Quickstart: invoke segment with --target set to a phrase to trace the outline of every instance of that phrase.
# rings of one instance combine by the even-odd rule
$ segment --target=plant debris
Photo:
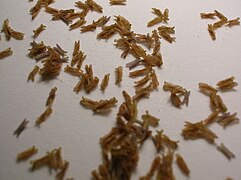
[[[171,102],[175,107],[179,108],[182,106],[180,105],[186,104],[187,107],[189,102],[190,91],[189,91],[182,87],[178,85],[167,82],[164,82],[163,89],[164,91],[168,91],[172,93],[171,94],[170,98]],[[180,99],[180,97],[183,97],[183,100]]]
[[[99,13],[102,13],[103,11],[103,7],[95,2],[96,1],[90,0],[86,0],[85,3],[81,2],[82,1],[75,2],[76,6],[81,9],[91,11],[95,11]]]
[[[170,43],[175,42],[176,37],[175,39],[175,37],[171,37],[170,33],[171,34],[174,34],[175,32],[174,28],[176,27],[160,26],[162,27],[158,27],[158,30],[159,34],[162,38],[166,40]]]
[[[67,65],[64,70],[64,72],[71,74],[73,76],[81,77],[83,75],[83,71],[78,68],[70,67],[72,66]]]
[[[169,19],[169,10],[167,9],[165,9],[163,13],[158,9],[156,8],[152,8],[153,11],[151,12],[157,16],[158,17],[156,17],[150,21],[148,22],[147,27],[150,27],[162,22],[168,23],[167,22]]]
[[[21,161],[29,159],[29,158],[38,152],[38,149],[34,146],[31,147],[25,150],[17,155],[17,161]]]
[[[238,121],[240,120],[236,117],[237,113],[229,114],[231,113],[223,113],[222,115],[217,117],[217,120],[218,124],[219,124],[225,128],[228,126],[232,124],[240,122]]]
[[[201,122],[205,125],[209,125],[217,121],[218,116],[219,112],[220,111],[215,111],[213,112],[204,120]]]
[[[46,8],[47,7],[55,1],[53,0],[37,0],[36,4],[30,9],[30,13],[32,17],[32,20],[36,18],[35,17],[39,14],[40,10],[44,7]]]
[[[9,21],[7,18],[5,21],[4,19],[2,30],[1,32],[5,33],[6,39],[9,40],[11,39],[11,37],[17,40],[22,40],[24,37],[24,33],[13,30],[9,25]]]
[[[176,154],[176,162],[179,168],[183,173],[184,174],[187,176],[189,176],[190,172],[189,168],[188,168],[187,164],[183,158],[180,154]]]
[[[13,53],[13,52],[10,47],[0,52],[0,59],[2,59],[12,55]]]
[[[115,71],[116,79],[115,84],[120,84],[122,81],[123,72],[123,68],[124,67],[120,66],[116,68],[115,67]]]
[[[126,5],[126,0],[109,0],[109,3],[112,5]]]
[[[149,111],[146,111],[146,114],[142,115],[141,117],[143,121],[143,127],[144,129],[148,129],[149,126],[156,127],[158,126],[160,119],[157,118],[149,114]]]
[[[208,24],[208,30],[210,35],[212,39],[212,40],[216,40],[216,34],[214,30],[214,28],[212,24]]]
[[[107,88],[109,81],[110,73],[109,73],[105,75],[104,76],[104,77],[102,81],[100,86],[102,91],[103,91]]]
[[[213,87],[212,86],[205,83],[199,83],[199,90],[203,93],[207,95],[209,95],[213,93],[215,93],[213,94],[217,93],[217,89]]]
[[[157,132],[155,136],[152,137],[152,139],[157,150],[157,152],[163,151],[164,149],[165,146],[168,149],[176,150],[178,147],[178,145],[179,141],[174,141],[169,138],[169,137],[164,134],[163,135],[163,130],[159,131],[155,131]]]
[[[39,66],[35,65],[32,71],[29,73],[28,80],[29,82],[31,80],[33,83],[35,79],[35,77],[39,72],[39,68],[40,70]]]
[[[155,173],[159,168],[161,161],[161,160],[160,156],[157,156],[153,161],[149,170],[145,176],[141,177],[140,176],[140,180],[151,180]]]
[[[51,107],[54,101],[56,95],[57,87],[55,87],[52,89],[51,90],[49,93],[49,95],[46,102],[46,106],[47,106]]]
[[[220,95],[219,97],[219,95],[215,93],[211,93],[209,97],[210,97],[210,105],[212,110],[215,111],[226,112],[228,109],[224,103],[221,97]]]
[[[74,88],[74,92],[79,93],[82,88],[88,93],[89,93],[94,90],[97,86],[99,82],[99,78],[93,75],[93,72],[92,65],[86,65],[85,67],[86,73],[83,74],[80,80],[76,85]]]
[[[212,24],[208,24],[208,30],[210,35],[212,39],[212,40],[216,40],[216,35],[215,30],[225,25],[231,27],[235,25],[240,25],[240,20],[239,22],[240,18],[239,17],[235,19],[231,20],[228,20],[228,18],[218,11],[216,10],[215,9],[213,13],[200,13],[201,18],[205,19],[209,18],[210,19],[215,19],[215,17],[219,18],[219,21],[216,22]]]
[[[30,122],[25,119],[27,118],[25,118],[14,132],[13,134],[17,136],[17,139],[23,131],[24,130],[27,128],[27,124]]]
[[[115,106],[118,101],[117,100],[115,97],[111,98],[108,100],[102,100],[96,101],[83,97],[82,96],[82,100],[80,102],[81,105],[92,110],[94,112],[98,113],[110,110],[111,108]]]
[[[66,54],[67,52],[64,50],[57,44],[56,47],[51,48],[51,47],[45,45],[43,42],[37,43],[34,41],[30,44],[32,47],[33,48],[29,49],[29,56],[37,61],[41,60],[41,63],[43,63],[43,67],[40,69],[39,74],[44,78],[48,78],[56,76],[60,73],[62,65],[68,61],[68,57],[67,59]]]
[[[86,58],[86,56],[83,51],[80,50],[80,41],[75,41],[74,49],[72,54],[71,67],[75,66],[76,64],[77,68],[78,69],[80,69],[81,68],[83,63]]]
[[[101,27],[103,26],[109,21],[110,17],[104,16],[100,17],[97,21],[93,21],[92,24],[91,24],[84,26],[81,27],[81,33],[89,31],[93,31],[96,30],[97,27]]]
[[[53,149],[52,151],[45,153],[47,154],[43,156],[38,159],[34,160],[30,162],[32,165],[31,170],[34,171],[37,169],[42,168],[40,167],[47,166],[51,172],[52,169],[53,170],[55,170],[56,174],[56,180],[63,180],[66,172],[69,166],[69,162],[63,159],[62,154],[62,149],[60,148],[56,149]]]
[[[235,77],[234,76],[230,76],[232,77],[225,79],[218,82],[217,82],[216,86],[217,85],[220,90],[227,90],[232,89],[239,84],[235,82],[234,81]]]
[[[175,176],[174,176],[172,167],[173,157],[173,151],[170,151],[170,150],[166,153],[167,154],[162,156],[162,160],[159,167],[157,175],[157,178],[156,179],[173,180],[175,180]]]
[[[193,123],[189,122],[185,122],[185,126],[183,130],[182,129],[182,134],[185,139],[193,139],[191,140],[198,139],[203,139],[207,141],[208,142],[213,144],[215,140],[217,137],[218,136],[201,122]]]
[[[52,113],[52,109],[51,106],[48,106],[44,112],[39,116],[35,122],[35,126],[38,126],[39,128],[40,124],[42,124],[45,120],[46,122],[46,120],[50,115]]]
[[[228,159],[228,160],[232,160],[230,159],[235,158],[235,155],[222,143],[219,145],[217,145],[217,149],[225,155]]]
[[[33,34],[33,38],[37,38],[41,32],[44,32],[42,31],[46,30],[46,26],[42,24],[35,30],[33,30],[34,36]]]

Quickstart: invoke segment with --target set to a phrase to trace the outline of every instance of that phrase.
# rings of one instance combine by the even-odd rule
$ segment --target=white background
[[[107,116],[94,115],[91,111],[84,108],[78,104],[82,95],[94,99],[105,99],[115,96],[119,101],[119,106],[123,100],[121,92],[126,89],[130,94],[134,94],[133,80],[128,77],[128,69],[124,67],[124,75],[121,87],[117,87],[114,83],[114,68],[120,65],[124,66],[134,58],[130,56],[125,60],[119,58],[122,52],[113,46],[113,42],[116,36],[107,41],[103,40],[97,41],[96,36],[100,29],[95,32],[80,34],[79,30],[69,31],[66,25],[60,21],[55,22],[51,21],[51,15],[47,14],[42,10],[35,20],[31,20],[29,10],[36,3],[30,3],[26,0],[0,0],[0,23],[8,18],[12,28],[25,33],[25,38],[21,42],[13,39],[7,42],[3,33],[0,45],[0,50],[11,47],[14,52],[12,56],[0,61],[0,180],[27,179],[43,180],[54,179],[54,173],[50,175],[46,167],[33,173],[29,171],[30,166],[29,162],[16,163],[16,154],[35,144],[39,149],[39,153],[31,159],[39,157],[47,151],[61,146],[63,150],[63,157],[71,162],[67,175],[76,179],[90,179],[90,174],[92,170],[97,168],[101,161],[99,138],[104,135],[114,126],[117,107]],[[212,41],[207,30],[207,24],[215,22],[211,20],[201,20],[199,12],[211,12],[216,9],[231,19],[241,16],[241,0],[211,0],[207,1],[199,0],[128,0],[127,6],[110,6],[107,0],[95,0],[104,7],[104,13],[100,14],[93,12],[88,14],[87,19],[89,23],[103,15],[111,16],[116,15],[124,15],[132,24],[132,28],[135,32],[146,34],[159,26],[147,28],[146,23],[155,17],[150,10],[154,7],[163,10],[169,7],[170,15],[169,26],[175,26],[177,42],[170,44],[162,40],[161,51],[163,55],[164,64],[162,68],[156,70],[160,83],[159,90],[152,93],[149,99],[141,100],[138,104],[139,116],[147,110],[152,114],[160,118],[160,126],[156,129],[162,129],[171,139],[180,140],[178,152],[185,158],[191,170],[190,179],[197,180],[209,179],[214,180],[221,180],[229,176],[237,180],[241,178],[241,141],[241,128],[239,124],[228,127],[225,130],[217,124],[210,127],[218,136],[217,143],[222,142],[235,153],[236,158],[229,161],[213,146],[202,140],[190,141],[184,141],[180,134],[185,121],[196,122],[207,117],[210,113],[209,99],[198,91],[198,82],[206,82],[214,86],[217,81],[228,77],[232,75],[236,77],[236,81],[241,85],[241,28],[237,26],[232,28],[224,27],[217,30],[217,41]],[[105,73],[111,73],[110,83],[105,93],[101,93],[99,88],[87,96],[83,91],[75,95],[73,88],[79,79],[62,72],[55,80],[42,82],[37,76],[35,83],[27,82],[27,77],[36,62],[27,57],[29,44],[32,40],[32,30],[37,28],[42,23],[48,27],[36,40],[38,42],[42,40],[47,44],[53,46],[57,43],[67,51],[70,58],[71,56],[75,40],[80,40],[82,49],[87,56],[85,64],[93,64],[94,73],[101,79]],[[170,105],[169,98],[169,93],[163,91],[161,86],[165,80],[182,85],[191,91],[189,108],[177,109]],[[149,139],[141,149],[138,167],[131,179],[136,179],[147,172],[156,153],[153,144]],[[34,127],[35,119],[45,110],[45,102],[49,92],[54,86],[58,87],[57,95],[53,107],[53,113],[49,119],[38,128]],[[230,112],[236,112],[240,115],[241,97],[239,85],[233,92],[220,93],[228,107]],[[30,121],[27,129],[21,134],[19,140],[11,134],[25,117]],[[60,0],[51,6],[62,9],[74,7],[74,0]],[[186,179],[177,168],[174,162],[174,172],[177,179]],[[109,23],[113,22],[113,18]]]

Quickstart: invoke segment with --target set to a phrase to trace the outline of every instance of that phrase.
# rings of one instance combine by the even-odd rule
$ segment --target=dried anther
[[[54,2],[53,0],[37,0],[36,4],[34,5],[36,6],[34,6],[30,9],[30,13],[32,17],[33,20],[39,13],[42,7],[48,8],[48,5]]]
[[[78,68],[74,68],[68,65],[67,65],[64,70],[64,72],[71,74],[73,76],[81,77],[83,75],[83,71]]]
[[[13,134],[17,136],[18,137],[19,137],[23,130],[27,128],[27,124],[30,122],[25,119],[27,118],[25,118],[14,132]]]
[[[12,29],[9,25],[9,21],[10,20],[6,19],[3,24],[2,30],[1,32],[5,33],[6,39],[8,40],[12,39],[10,38],[12,37],[17,40],[22,40],[24,37],[24,33],[19,32]]]
[[[111,0],[108,2],[112,5],[125,5],[126,1],[127,0]]]
[[[235,82],[234,81],[235,77],[231,76],[231,77],[220,81],[215,85],[217,85],[219,89],[223,90],[227,90],[232,89],[239,84]]]
[[[187,107],[189,102],[190,91],[188,91],[184,88],[178,85],[167,82],[164,82],[163,89],[163,90],[168,91],[170,91],[171,95],[170,98],[171,102],[175,107],[179,108],[182,106],[180,105],[186,104]],[[180,99],[181,96],[183,96],[183,100]]]
[[[175,37],[171,37],[170,33],[171,34],[174,34],[175,32],[174,28],[176,27],[160,26],[162,27],[158,27],[158,30],[159,34],[162,38],[166,40],[170,43],[175,42],[176,37],[175,39]]]
[[[59,180],[63,180],[60,178],[66,173],[64,172],[60,173],[62,170],[65,171],[67,170],[68,166],[67,161],[64,161],[62,155],[61,148],[58,148],[46,153],[46,155],[41,157],[41,158],[31,161],[32,166],[31,170],[33,171],[41,167],[46,166],[50,169],[48,170],[56,170],[54,171],[61,170],[56,174],[56,178]],[[59,177],[60,179],[57,178]]]
[[[147,26],[150,27],[159,23],[163,22],[167,23],[167,22],[169,19],[169,10],[167,9],[165,9],[163,13],[158,9],[156,8],[152,8],[153,11],[151,12],[157,16],[158,17],[156,17],[150,21],[148,22]]]
[[[46,102],[46,106],[50,106],[48,107],[52,106],[53,103],[56,95],[57,87],[55,87],[52,89],[51,90],[49,93],[49,95]]]
[[[141,117],[143,121],[143,127],[144,129],[148,129],[149,126],[157,127],[159,123],[160,119],[157,118],[151,115],[150,115],[148,111],[145,112],[147,113],[141,116]]]
[[[67,171],[69,166],[69,162],[67,161],[65,161],[62,168],[61,169],[56,175],[56,180],[64,180],[64,175],[65,177],[66,171]]]
[[[172,104],[176,107],[179,108],[181,107],[182,103],[179,97],[180,96],[178,96],[175,94],[171,93],[170,99]]]
[[[40,124],[44,122],[45,120],[46,122],[46,120],[50,115],[52,113],[52,109],[51,106],[48,106],[44,112],[39,116],[35,122],[35,126],[40,126]]]
[[[217,144],[217,149],[225,155],[228,159],[229,160],[236,157],[235,156],[222,142],[221,145],[218,146]]]
[[[219,111],[215,111],[213,112],[204,120],[201,122],[205,125],[209,125],[216,121],[218,117]]]
[[[71,30],[76,29],[80,27],[86,23],[85,19],[83,18],[81,18],[74,23],[69,26],[70,31]]]
[[[102,91],[103,91],[107,88],[109,81],[110,73],[109,73],[105,75],[102,81],[100,86]]]
[[[106,26],[102,26],[102,32],[101,32],[97,35],[97,39],[106,39],[106,40],[110,38],[115,34],[116,34],[116,24],[111,24],[113,25]]]
[[[183,158],[180,154],[176,154],[176,162],[180,170],[187,176],[189,176],[190,172],[189,168],[188,168],[187,164]]]
[[[203,93],[207,95],[209,95],[213,93],[217,93],[217,89],[216,89],[210,85],[209,85],[205,83],[199,83],[199,90]]]
[[[38,61],[38,60],[42,60],[41,63],[43,63],[43,67],[40,69],[39,74],[44,78],[48,78],[53,77],[59,75],[59,74],[61,70],[62,64],[67,62],[68,58],[65,56],[67,52],[65,51],[57,44],[56,47],[51,48],[51,47],[45,45],[43,42],[37,43],[34,41],[30,44],[32,47],[33,48],[29,49],[29,55],[32,59],[33,58]]]
[[[210,143],[214,143],[214,141],[217,137],[217,135],[209,129],[201,122],[195,123],[185,122],[185,126],[183,130],[182,129],[182,134],[185,139],[193,139],[191,140],[198,139],[204,139],[208,142]]]
[[[122,81],[123,72],[123,68],[124,67],[120,66],[116,68],[115,67],[115,71],[116,79],[115,84],[120,84]]]
[[[163,151],[165,146],[167,148],[169,149],[173,149],[174,150],[178,148],[178,142],[180,141],[174,141],[169,138],[169,137],[164,134],[163,135],[163,130],[159,131],[155,131],[158,133],[156,135],[152,137],[152,139],[156,148],[157,152]]]
[[[35,30],[33,30],[34,36],[33,34],[33,38],[37,38],[38,35],[46,29],[46,26],[42,24]]]
[[[240,19],[238,16],[238,18],[230,20],[227,21],[227,25],[225,25],[231,27],[236,25],[240,25]]]
[[[82,9],[87,10],[95,11],[99,13],[102,13],[103,11],[103,7],[96,3],[95,1],[91,0],[86,0],[85,3],[79,2],[81,1],[75,2],[75,3],[77,7]]]
[[[166,155],[162,155],[162,160],[159,166],[158,172],[157,175],[157,179],[170,180],[175,180],[175,176],[174,176],[172,167],[173,157],[173,151],[171,151],[169,150]]]
[[[33,83],[35,79],[35,77],[38,73],[40,68],[36,65],[35,65],[32,71],[29,73],[28,80],[29,82],[31,80]]]
[[[216,15],[215,11],[214,13],[200,13],[201,18],[205,19],[209,18],[207,19],[214,19]]]
[[[77,84],[74,89],[74,92],[78,93],[82,88],[83,87],[86,92],[89,93],[95,89],[99,82],[99,78],[95,76],[94,78],[93,72],[92,65],[86,65],[85,67],[86,73],[83,74],[81,79]]]
[[[150,73],[152,68],[150,67],[145,67],[145,68],[138,70],[133,71],[129,73],[129,77],[133,78],[136,77],[145,75],[149,73],[149,71]]]
[[[210,35],[213,41],[214,40],[216,39],[216,34],[214,30],[214,28],[212,24],[208,24],[208,30]]]
[[[212,109],[212,110],[216,111],[217,110],[221,112],[226,112],[228,110],[221,97],[215,93],[211,93],[209,97],[210,97],[210,105]]]
[[[80,104],[87,108],[91,109],[94,112],[100,113],[101,112],[109,110],[116,105],[117,101],[118,102],[116,98],[115,97],[111,98],[108,100],[102,100],[96,101],[86,98],[82,97],[82,101],[81,99]]]
[[[227,19],[223,14],[216,10],[213,11],[215,12],[217,17],[221,20],[227,21]]]
[[[86,58],[86,56],[83,51],[80,50],[80,41],[75,41],[74,49],[72,55],[73,56],[71,61],[71,65],[72,67],[77,64],[77,68],[80,69],[83,63]]]
[[[109,21],[110,17],[104,16],[100,17],[97,21],[93,21],[92,24],[91,24],[84,26],[81,27],[81,33],[89,31],[93,31],[96,30],[97,27],[101,27],[103,26]]]
[[[217,118],[217,122],[222,126],[225,128],[226,127],[229,125],[233,124],[234,123],[238,123],[239,121],[240,120],[236,117],[237,113],[229,114],[231,113],[223,113],[223,114],[222,116],[218,116]]]
[[[0,59],[2,59],[6,57],[10,56],[14,53],[13,52],[10,47],[0,52]]]
[[[39,151],[38,150],[35,146],[33,146],[31,147],[26,150],[22,152],[17,155],[17,161],[22,161],[28,159]]]
[[[228,18],[223,15],[223,14],[216,10],[214,10],[214,13],[200,13],[202,19],[203,18],[207,18],[214,19],[215,17],[215,16],[219,18],[219,21],[218,21],[213,24],[208,24],[208,30],[210,35],[213,41],[214,40],[216,39],[216,35],[214,30],[216,30],[216,29],[221,27],[225,25],[231,27],[235,25],[239,25],[240,23],[239,18],[234,19],[232,20],[228,20]]]
[[[157,156],[153,161],[149,170],[147,174],[145,175],[147,176],[140,177],[140,180],[151,180],[155,173],[159,168],[161,160],[160,156]]]

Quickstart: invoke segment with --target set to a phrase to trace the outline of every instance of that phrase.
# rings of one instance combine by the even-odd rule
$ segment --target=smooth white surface
[[[57,43],[67,51],[70,58],[75,40],[80,40],[82,50],[86,53],[87,57],[85,64],[93,64],[94,72],[101,80],[105,73],[111,73],[110,84],[104,94],[97,89],[87,96],[94,99],[105,99],[115,96],[119,101],[118,105],[123,101],[121,93],[124,89],[133,94],[133,80],[128,77],[128,69],[124,68],[124,75],[121,87],[114,86],[114,68],[120,65],[124,66],[129,61],[134,59],[130,56],[125,60],[120,58],[121,51],[113,46],[114,37],[107,41],[103,40],[96,40],[96,36],[100,29],[95,32],[80,34],[79,30],[69,31],[66,25],[60,21],[53,22],[50,15],[42,10],[35,20],[31,21],[29,10],[34,4],[27,1],[10,0],[0,0],[0,22],[7,18],[10,20],[10,27],[25,33],[24,41],[11,40],[7,42],[3,34],[0,43],[0,51],[10,46],[14,52],[13,56],[0,60],[0,180],[27,179],[43,180],[54,179],[54,174],[50,175],[46,167],[33,173],[29,171],[30,166],[29,162],[15,163],[17,153],[33,145],[39,147],[39,153],[31,159],[39,157],[47,151],[62,146],[64,158],[70,161],[70,167],[66,176],[78,179],[90,179],[90,172],[99,166],[101,159],[99,138],[107,133],[115,123],[115,115],[119,107],[117,107],[107,116],[94,115],[90,110],[85,109],[79,105],[80,97],[87,95],[82,92],[75,94],[73,88],[79,79],[62,72],[57,79],[47,82],[42,82],[37,78],[35,83],[26,82],[28,74],[36,63],[27,57],[29,44],[32,40],[32,31],[42,23],[48,27],[37,39],[37,43],[42,40],[49,45],[53,46]],[[211,0],[207,1],[199,0],[128,0],[127,6],[110,6],[107,0],[95,0],[104,7],[104,13],[100,14],[94,12],[87,15],[88,23],[103,15],[111,16],[116,15],[122,15],[130,21],[135,32],[146,34],[159,26],[147,28],[146,23],[154,17],[150,9],[154,7],[162,9],[169,8],[170,14],[169,26],[175,26],[177,42],[172,44],[162,40],[161,51],[163,55],[164,64],[162,68],[156,70],[161,84],[158,91],[152,93],[149,99],[141,100],[138,106],[140,115],[147,111],[161,119],[158,129],[163,129],[168,136],[175,140],[180,140],[179,152],[184,156],[191,170],[191,175],[189,179],[198,180],[208,179],[213,180],[221,180],[229,176],[237,180],[241,178],[241,142],[241,125],[235,125],[224,129],[218,125],[212,125],[211,129],[218,134],[218,143],[222,142],[235,153],[236,158],[229,161],[213,146],[202,140],[190,141],[184,141],[180,134],[186,120],[195,122],[208,116],[210,112],[208,98],[198,91],[198,82],[206,82],[214,85],[217,81],[232,75],[236,77],[236,81],[241,85],[241,30],[240,26],[231,28],[224,27],[217,30],[217,41],[212,41],[207,30],[207,24],[215,21],[200,20],[199,12],[210,12],[216,9],[231,19],[241,16],[241,0]],[[176,109],[168,103],[169,93],[163,91],[161,87],[164,81],[168,81],[182,85],[191,91],[189,108]],[[143,146],[137,170],[131,179],[136,179],[147,172],[155,155],[153,143],[149,141]],[[43,111],[45,107],[45,102],[49,92],[54,86],[58,87],[57,95],[53,107],[53,114],[39,129],[34,127],[34,121]],[[238,112],[238,117],[241,113],[241,102],[240,85],[233,92],[220,93],[231,112]],[[11,134],[24,118],[30,121],[27,129],[21,134],[19,140]],[[55,2],[52,6],[61,9],[74,8],[74,0],[63,0]],[[174,172],[177,179],[186,179],[177,168],[174,163]],[[113,22],[113,18],[109,23]]]

